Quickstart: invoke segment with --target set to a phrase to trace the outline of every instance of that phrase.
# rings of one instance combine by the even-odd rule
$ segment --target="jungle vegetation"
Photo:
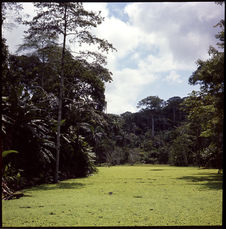
[[[29,26],[22,44],[16,54],[9,53],[5,38],[1,37],[1,109],[2,113],[1,124],[1,151],[3,162],[2,170],[4,199],[12,197],[12,191],[37,184],[57,182],[64,179],[87,176],[97,171],[95,166],[143,163],[144,164],[167,164],[179,166],[198,166],[222,169],[223,143],[224,91],[224,19],[216,25],[221,31],[216,35],[218,48],[209,47],[209,60],[197,60],[197,69],[189,78],[189,85],[200,85],[200,91],[194,91],[184,98],[175,96],[165,101],[156,95],[151,95],[137,102],[137,107],[141,109],[137,113],[126,112],[120,115],[110,114],[105,113],[106,104],[105,95],[105,83],[113,81],[112,74],[106,67],[106,59],[104,55],[96,52],[86,51],[75,55],[68,47],[66,38],[72,35],[72,42],[84,43],[97,45],[101,51],[115,51],[115,47],[106,40],[102,40],[90,33],[89,28],[98,26],[103,20],[100,14],[96,14],[84,10],[82,3],[62,2],[51,2],[47,3],[33,3],[38,10],[36,16],[30,21],[19,18],[20,22]],[[19,3],[10,3],[1,3],[1,28],[7,15],[5,10],[10,7],[17,9],[21,7]],[[63,44],[59,40],[59,36],[63,37]],[[90,57],[94,61],[87,61]]]

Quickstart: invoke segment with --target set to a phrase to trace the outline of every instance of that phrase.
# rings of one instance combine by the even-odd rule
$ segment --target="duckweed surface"
[[[99,172],[87,178],[66,180],[55,184],[47,184],[23,190],[25,196],[19,199],[2,201],[2,216],[3,226],[12,227],[22,227],[81,226],[168,226],[209,225],[222,225],[222,175],[217,174],[217,170],[213,169],[201,169],[193,167],[181,167],[144,165],[142,166],[125,166],[103,167],[98,168]]]

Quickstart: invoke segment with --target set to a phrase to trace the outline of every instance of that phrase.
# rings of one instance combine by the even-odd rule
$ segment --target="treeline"
[[[150,96],[138,102],[139,112],[134,113],[128,112],[118,115],[104,113],[106,104],[105,97],[105,83],[112,80],[111,74],[105,66],[106,61],[102,54],[91,52],[81,53],[75,57],[67,46],[62,46],[58,41],[57,33],[63,29],[55,26],[74,22],[71,14],[68,20],[64,13],[64,22],[58,20],[54,25],[54,13],[58,10],[65,12],[75,13],[79,18],[80,28],[86,29],[90,26],[96,26],[101,23],[101,18],[85,11],[80,3],[37,3],[40,14],[30,22],[25,22],[29,27],[24,40],[18,51],[25,50],[24,54],[10,55],[5,39],[1,38],[2,56],[2,70],[1,107],[2,113],[1,146],[3,161],[2,171],[3,179],[3,194],[8,198],[11,194],[10,189],[14,190],[41,183],[56,182],[56,175],[60,180],[70,178],[86,176],[96,171],[96,166],[105,164],[112,165],[130,163],[156,163],[183,166],[193,165],[209,167],[222,168],[223,142],[224,66],[224,20],[217,25],[222,29],[217,35],[219,50],[211,47],[209,51],[210,57],[207,61],[197,60],[198,69],[189,78],[189,84],[200,84],[200,91],[194,92],[184,98],[176,96],[165,101],[156,96]],[[114,49],[112,45],[107,42],[91,36],[86,30],[78,30],[77,35],[81,43],[98,44],[105,50]],[[49,9],[48,13],[43,13],[42,4]],[[41,21],[43,15],[49,15],[49,20]],[[90,16],[97,24],[86,19]],[[87,61],[92,56],[95,61]],[[5,18],[3,13],[2,22]],[[71,27],[70,32],[75,28]]]
[[[223,162],[223,133],[224,111],[224,20],[222,20],[214,27],[218,27],[220,31],[216,34],[218,50],[210,45],[209,52],[209,59],[205,61],[197,60],[197,69],[189,78],[189,84],[194,85],[200,85],[200,91],[193,91],[186,98],[173,97],[166,101],[164,101],[157,96],[149,96],[138,102],[137,107],[142,109],[136,113],[127,112],[121,115],[106,115],[110,121],[110,129],[107,133],[108,138],[102,142],[102,148],[95,152],[100,162],[106,162],[112,164],[133,163],[166,163],[178,166],[186,166],[191,165],[216,168],[221,169]]]
[[[168,163],[169,152],[168,145],[174,137],[172,131],[175,127],[179,126],[182,121],[185,120],[185,113],[180,108],[180,104],[182,103],[183,99],[179,97],[173,97],[165,102],[157,96],[150,96],[138,103],[139,104],[144,103],[147,107],[136,113],[127,112],[120,115],[108,114],[105,115],[109,124],[109,130],[106,130],[107,134],[107,138],[101,142],[100,149],[96,152],[99,162],[103,163],[105,162],[112,165],[119,164],[128,163],[132,164],[137,163]]]
[[[46,182],[55,182],[68,178],[86,176],[96,171],[94,163],[96,158],[95,151],[92,147],[96,141],[96,131],[103,122],[103,111],[106,105],[105,96],[105,83],[112,81],[111,74],[106,67],[106,57],[101,53],[114,50],[113,46],[105,40],[100,39],[91,33],[89,29],[99,25],[104,19],[98,14],[86,11],[81,3],[63,2],[33,3],[38,13],[30,22],[22,19],[18,20],[28,26],[24,39],[24,43],[20,46],[16,55],[9,54],[5,39],[1,38],[2,56],[2,86],[1,107],[2,113],[1,148],[3,159],[3,192],[6,196],[10,194],[9,188],[15,190],[23,187]],[[69,40],[78,44],[97,45],[99,52],[94,52],[89,50],[77,52],[75,56],[67,45]],[[3,2],[1,6],[1,24],[5,21],[7,8],[22,9],[20,4]],[[63,37],[63,44],[59,36]]]

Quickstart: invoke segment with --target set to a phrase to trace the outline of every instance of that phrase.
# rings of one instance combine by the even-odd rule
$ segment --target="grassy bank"
[[[2,201],[2,212],[3,226],[7,226],[11,227],[18,226],[103,226],[114,226],[118,225],[122,226],[167,225],[222,225],[222,175],[218,175],[216,169],[202,169],[191,167],[151,166],[130,166],[98,167],[99,172],[87,178],[67,180],[56,184],[43,185],[29,189],[23,190],[25,196],[19,199],[6,201]]]

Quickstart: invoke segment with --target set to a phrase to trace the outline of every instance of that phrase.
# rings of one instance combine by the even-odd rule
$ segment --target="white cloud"
[[[15,19],[18,15],[19,16],[15,11],[9,11],[8,9],[7,13],[6,22],[6,26],[3,26],[3,38],[4,36],[7,40],[7,45],[9,46],[9,50],[11,53],[15,53],[15,52],[18,48],[23,42],[24,32],[27,28],[27,26],[20,24],[19,26],[16,22],[15,24]],[[34,10],[33,3],[29,2],[26,3],[23,3],[23,10],[18,13],[24,18],[22,19],[29,19],[28,16],[29,14],[31,19],[34,15]],[[7,26],[8,22],[10,26],[9,27]]]
[[[118,50],[117,55],[118,57],[122,57],[126,55],[126,54],[134,49],[138,45],[142,38],[140,34],[139,28],[135,27],[132,26],[114,17],[110,17],[112,18],[106,18],[106,19],[97,29],[97,33],[102,37],[106,39],[111,43],[113,43],[114,47]]]
[[[122,70],[114,72],[114,80],[112,84],[107,87],[106,94],[106,98],[110,106],[108,106],[108,112],[120,114],[128,110],[134,112],[136,109],[134,105],[137,103],[137,98],[141,92],[142,88],[142,87],[155,81],[157,77],[155,75],[151,74],[144,68],[132,69],[126,68]]]
[[[224,11],[222,7],[211,2],[186,2],[178,3],[174,2],[168,3],[156,3],[136,3],[128,4],[125,10],[128,14],[131,25],[138,27],[147,33],[153,33],[162,39],[162,37],[166,38],[166,43],[175,60],[182,62],[192,62],[198,58],[206,57],[206,53],[209,45],[215,43],[214,35],[216,31],[212,27],[218,22],[221,17],[224,17]]]
[[[182,83],[183,82],[180,75],[178,74],[174,71],[170,71],[169,75],[166,76],[165,81],[167,81],[171,83]]]
[[[117,113],[125,112],[129,105],[134,104],[137,99],[143,90],[143,85],[152,85],[160,76],[163,71],[166,76],[159,81],[171,85],[186,83],[189,76],[181,76],[176,72],[181,71],[186,71],[191,73],[197,68],[195,63],[198,58],[207,59],[209,45],[213,45],[216,41],[214,36],[216,32],[212,26],[218,22],[223,15],[223,9],[214,3],[197,3],[193,2],[187,3],[131,3],[127,5],[124,11],[128,14],[129,22],[126,23],[115,18],[110,18],[100,31],[104,34],[108,34],[108,38],[119,50],[111,66],[114,80],[111,86],[107,86],[107,93],[106,97],[109,104],[109,111]],[[117,61],[122,60],[122,57],[129,56],[137,64],[136,68],[118,70],[117,65]],[[145,55],[141,53],[140,46],[146,46],[147,51]],[[152,47],[157,47],[157,52],[152,54]],[[131,112],[135,109],[133,105]],[[163,90],[158,92],[163,94]],[[149,77],[153,80],[148,81]]]

